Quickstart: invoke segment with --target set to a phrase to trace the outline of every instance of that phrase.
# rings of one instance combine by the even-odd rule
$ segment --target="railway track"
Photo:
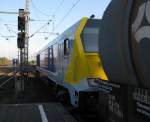
[[[1,81],[0,88],[2,88],[5,84],[6,86],[6,82],[7,83],[14,78],[12,77],[14,76],[7,78],[8,77],[4,77],[0,79],[1,80],[0,83]],[[2,79],[3,79],[3,80],[2,81]]]
[[[0,77],[0,81],[1,80],[7,76],[3,75]]]
[[[11,92],[14,87],[13,84],[14,86],[14,82],[12,82],[14,78],[13,73],[11,72],[6,75],[1,76],[0,79],[0,96],[4,96],[5,94],[6,93]]]

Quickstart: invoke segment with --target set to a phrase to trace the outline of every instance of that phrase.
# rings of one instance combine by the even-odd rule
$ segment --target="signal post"
[[[26,22],[25,13],[24,9],[19,9],[18,24],[18,32],[17,45],[20,50],[20,66],[19,73],[20,71],[19,75],[20,74],[19,78],[20,77],[18,81],[17,79],[15,84],[16,88],[16,93],[21,92],[25,91],[24,90],[24,71],[25,57],[24,59],[25,55],[25,54],[23,50],[25,49],[25,34],[26,36],[25,31],[25,26]]]

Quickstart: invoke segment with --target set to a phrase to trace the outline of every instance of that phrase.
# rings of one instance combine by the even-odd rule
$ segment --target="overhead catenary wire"
[[[6,25],[13,26],[17,27],[17,25],[13,24],[6,23],[8,24]]]
[[[4,34],[0,33],[0,36],[3,37],[3,35]]]
[[[34,19],[30,19],[31,22],[37,22],[35,21],[39,22],[43,22],[48,21],[50,20],[46,20]]]
[[[61,0],[60,4],[57,6],[53,13],[53,15],[55,15],[59,9],[60,9],[64,2],[64,0]]]
[[[5,37],[2,33],[0,33],[0,37],[1,37],[8,41],[9,39]]]
[[[45,12],[41,11],[41,9],[38,8],[34,3],[33,0],[31,0],[32,7],[39,12],[37,12],[45,16],[47,16],[51,18],[49,20],[40,20],[40,19],[37,20],[36,19],[32,19],[30,20],[31,22],[45,22],[45,21],[48,21],[49,22],[49,20],[53,21],[53,23],[54,23],[54,20],[53,19],[54,19],[54,15],[50,15],[50,14],[45,13]],[[33,37],[36,33],[34,35],[33,34],[29,38]],[[41,29],[40,30],[43,29],[44,27],[41,27]],[[49,24],[46,24],[49,25]],[[46,28],[46,25],[45,25]],[[58,8],[57,8],[58,9]],[[54,24],[53,24],[54,25]],[[45,30],[46,30],[46,29]],[[38,33],[38,32],[37,32]]]
[[[31,38],[36,34],[42,29],[46,26],[50,24],[51,20],[50,19],[47,23],[42,26],[32,34],[30,34],[32,35],[27,38]]]
[[[81,0],[77,0],[67,12],[56,26],[55,28],[54,26],[55,29],[59,27],[64,21],[69,14],[70,14],[74,7],[76,7],[76,6],[80,1]],[[50,33],[47,38],[46,36],[47,40],[49,37],[50,36],[52,35]]]
[[[42,11],[41,11],[41,9],[38,8],[38,7],[36,7],[36,5],[34,4],[33,0],[31,0],[31,3],[34,8],[35,9],[41,14],[46,16],[51,16],[52,18],[51,18],[53,22],[52,24],[53,27],[52,27],[52,30],[54,34],[54,28],[55,28],[54,20],[55,21],[55,15],[58,11],[60,9],[64,2],[64,0],[61,0],[60,2],[54,11],[52,15],[49,15],[46,13]],[[31,19],[30,21],[33,21],[34,22],[34,21],[38,21],[41,22],[41,21],[45,21],[45,20],[34,20],[34,19]],[[33,34],[29,38],[33,37],[36,33]],[[51,32],[49,33],[49,37],[51,35]],[[41,27],[41,29],[40,30],[43,29],[44,27]],[[55,34],[58,35],[58,33]],[[38,32],[37,32],[38,33]]]
[[[8,36],[10,35],[6,36],[8,35],[5,36],[0,34],[0,37],[6,40],[8,44],[10,44],[11,38],[17,38],[17,36]]]
[[[0,37],[6,40],[7,42],[10,38],[14,38],[18,36],[14,35],[5,35],[1,33],[0,32]],[[13,33],[17,34],[17,32],[16,32],[10,28],[9,29],[8,24],[3,24],[9,32],[10,34]]]
[[[7,23],[8,22],[1,18],[0,19],[0,20],[3,26],[4,25],[5,26],[9,33],[11,34],[9,35],[4,35],[1,33],[0,32],[0,37],[1,37],[8,41],[10,37],[11,38],[18,37],[16,36],[17,32],[10,27],[11,26],[13,26],[13,28],[17,26],[18,25]],[[15,35],[13,35],[10,33],[14,33]]]
[[[13,29],[8,26],[8,24],[4,24],[9,32],[12,33],[18,34],[17,33],[17,32],[13,30]]]
[[[41,14],[45,16],[53,16],[50,14],[48,14],[39,9],[34,3],[33,0],[31,0],[31,3],[34,9],[35,9]]]
[[[60,26],[68,15],[70,14],[73,9],[80,1],[81,0],[77,0],[67,12],[64,16],[56,26],[52,25],[55,26],[53,28],[53,32],[56,27],[57,29],[59,25]],[[61,0],[60,4],[58,5],[54,11],[53,15],[49,15],[43,12],[35,6],[34,2],[32,1],[34,0],[31,0],[31,2],[34,8],[38,10],[39,12],[40,13],[44,15],[49,16],[55,17],[54,13],[55,15],[57,12],[63,4],[64,2],[64,0]],[[36,34],[42,29],[48,25],[50,24],[46,24],[44,25],[38,29],[35,33],[31,34],[32,35],[27,38],[31,38]],[[47,38],[48,40],[49,36],[51,36],[51,33],[50,32]],[[56,35],[58,35],[57,33]]]
[[[55,29],[59,27],[64,21],[69,14],[70,14],[74,7],[76,7],[76,6],[80,1],[81,0],[77,0],[67,12],[56,26]]]
[[[32,4],[30,5],[33,7],[32,11],[33,12],[35,17],[38,19],[40,19],[39,15],[39,11],[38,13],[37,11],[33,6]],[[31,18],[30,19],[31,21]]]
[[[17,32],[13,29],[12,28],[12,27],[9,26],[13,26],[13,28],[16,27],[18,26],[14,24],[7,23],[4,19],[0,18],[1,24],[4,25],[10,34],[11,35],[4,35],[1,33],[0,32],[0,37],[4,38],[5,40],[9,40],[9,38],[12,38],[17,37],[16,34],[17,36]],[[12,35],[13,32],[15,35]]]
[[[59,9],[60,9],[64,2],[64,0],[61,0],[60,3],[56,8],[53,13],[53,17],[52,15],[53,18],[52,29],[53,32],[55,29],[55,16]]]
[[[73,9],[80,1],[81,0],[77,0],[67,12],[64,16],[56,26],[55,28],[54,26],[54,30],[60,26],[68,15],[70,14]],[[45,39],[48,39],[51,35],[50,33]]]

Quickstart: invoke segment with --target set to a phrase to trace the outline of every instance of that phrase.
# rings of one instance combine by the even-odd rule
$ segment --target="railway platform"
[[[73,116],[69,113],[61,103],[53,102],[55,103],[51,103],[35,104],[20,104],[0,105],[0,122],[76,122],[76,121]]]

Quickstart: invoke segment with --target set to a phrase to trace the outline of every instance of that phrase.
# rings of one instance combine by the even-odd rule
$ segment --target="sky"
[[[44,25],[46,25],[39,31],[43,33],[36,33],[33,37],[29,39],[29,57],[33,56],[48,43],[57,37],[56,32],[60,34],[68,28],[79,20],[84,16],[89,17],[93,14],[94,14],[96,18],[102,18],[102,16],[106,8],[110,2],[112,0],[29,0],[30,2],[30,20],[37,20],[35,21],[30,21],[29,26],[29,35],[33,34],[40,28]],[[4,56],[10,58],[8,59],[16,58],[17,56],[18,49],[17,48],[17,32],[18,34],[17,25],[17,16],[19,15],[11,14],[1,14],[0,12],[0,57]],[[18,12],[18,9],[24,9],[25,7],[25,0],[1,0],[0,9],[0,11],[11,12]],[[47,24],[48,20],[52,20],[48,26]],[[51,35],[49,33],[55,33]],[[76,5],[74,4],[77,3]],[[68,11],[71,10],[70,12]],[[53,27],[54,24],[54,29]]]

